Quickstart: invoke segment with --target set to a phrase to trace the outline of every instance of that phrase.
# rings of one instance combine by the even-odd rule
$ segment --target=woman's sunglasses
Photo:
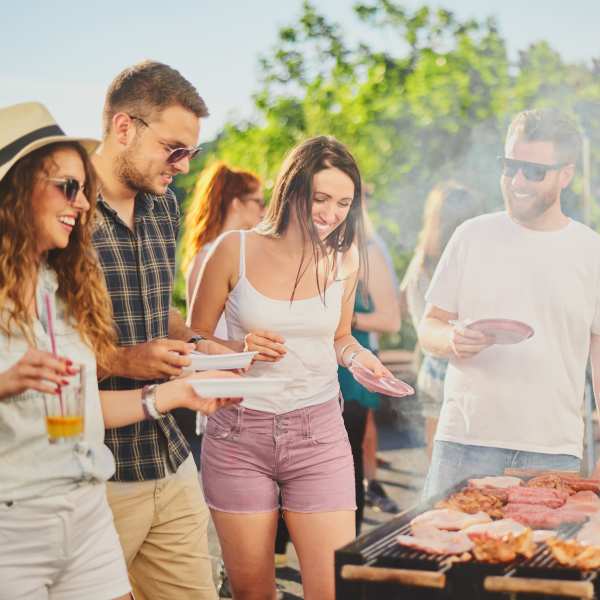
[[[70,204],[74,204],[81,189],[86,196],[86,190],[85,185],[82,186],[78,180],[74,178],[69,177],[65,178],[46,178],[48,180],[61,190]]]
[[[520,169],[526,179],[533,182],[540,182],[544,180],[547,172],[559,169],[570,163],[560,163],[549,165],[511,159],[499,155],[498,160],[502,169],[502,175],[513,178]]]
[[[162,141],[161,142],[170,152],[166,159],[167,164],[174,164],[185,158],[189,158],[191,161],[200,151],[200,146],[174,148]],[[159,137],[158,133],[154,131],[150,124],[141,118],[133,115],[127,115],[133,120],[137,120]]]

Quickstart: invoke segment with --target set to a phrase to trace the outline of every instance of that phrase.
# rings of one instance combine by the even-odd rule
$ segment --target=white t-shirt
[[[559,231],[545,232],[536,231],[517,225],[504,211],[471,219],[457,228],[440,261],[426,296],[427,302],[449,312],[457,313],[459,319],[507,318],[522,321],[532,326],[535,332],[533,337],[517,345],[494,345],[469,359],[451,358],[445,382],[445,399],[436,436],[437,440],[525,451],[582,456],[583,421],[581,417],[586,365],[589,352],[590,334],[600,334],[600,236],[587,227],[573,220]]]

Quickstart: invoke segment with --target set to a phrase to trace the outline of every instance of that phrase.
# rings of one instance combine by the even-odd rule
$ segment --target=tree
[[[363,25],[375,32],[386,30],[398,41],[397,48],[382,50],[361,40],[351,46],[339,25],[321,16],[310,2],[304,1],[298,22],[280,29],[276,46],[268,57],[259,58],[264,76],[254,97],[257,118],[246,122],[228,124],[185,182],[188,186],[204,163],[216,156],[260,173],[270,188],[285,153],[300,140],[316,134],[332,134],[348,145],[357,159],[364,179],[375,186],[375,199],[369,211],[391,247],[400,276],[409,258],[420,224],[424,199],[432,185],[448,177],[460,180],[479,192],[487,210],[501,205],[496,157],[503,152],[503,134],[513,114],[523,108],[552,105],[577,113],[594,145],[600,135],[600,84],[598,78],[599,63],[569,65],[544,41],[522,51],[516,63],[508,58],[506,44],[494,19],[460,21],[452,11],[424,6],[412,11],[393,0],[375,0],[354,5],[354,13]],[[582,182],[576,182],[572,199],[576,205]],[[600,180],[596,177],[591,188],[597,190]],[[595,164],[600,157],[593,154]]]

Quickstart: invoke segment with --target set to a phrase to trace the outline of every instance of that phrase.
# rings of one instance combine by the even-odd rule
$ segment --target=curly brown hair
[[[34,223],[32,198],[34,187],[40,173],[49,173],[54,153],[62,149],[71,149],[77,152],[82,161],[86,177],[86,196],[90,206],[88,213],[77,220],[66,248],[49,250],[46,255],[47,265],[56,272],[58,283],[58,296],[64,303],[72,323],[84,340],[94,351],[100,368],[107,368],[114,358],[116,335],[112,314],[112,308],[102,272],[92,242],[92,223],[95,210],[97,191],[97,178],[86,151],[80,144],[73,142],[46,145],[28,154],[17,162],[0,182],[0,306],[3,314],[0,320],[0,331],[9,337],[15,330],[15,325],[33,343],[32,322],[28,308],[30,298],[26,293],[26,285],[36,276],[39,266],[39,257],[36,252],[37,234]]]

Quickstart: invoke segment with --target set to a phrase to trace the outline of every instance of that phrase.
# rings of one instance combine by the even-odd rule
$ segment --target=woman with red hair
[[[186,302],[189,310],[203,263],[214,241],[223,233],[230,230],[251,229],[257,225],[262,218],[265,206],[261,181],[254,173],[229,167],[225,162],[219,161],[206,168],[199,176],[188,206],[182,247],[183,247],[182,269],[186,280]],[[216,330],[223,325],[221,321]]]

